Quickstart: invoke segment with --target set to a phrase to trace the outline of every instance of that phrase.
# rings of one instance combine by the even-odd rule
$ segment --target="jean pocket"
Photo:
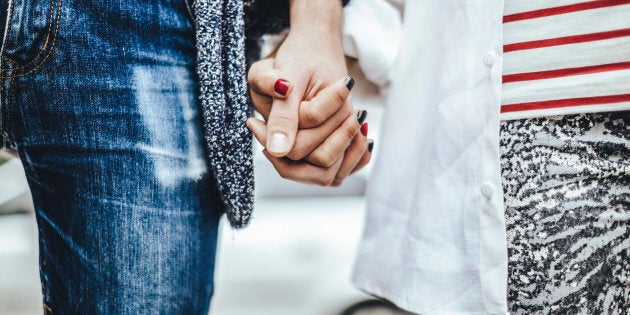
[[[45,0],[41,1],[27,0],[8,0],[6,23],[0,26],[4,28],[4,33],[0,74],[1,78],[10,78],[24,76],[29,74],[40,68],[51,55],[54,49],[59,31],[63,0]]]

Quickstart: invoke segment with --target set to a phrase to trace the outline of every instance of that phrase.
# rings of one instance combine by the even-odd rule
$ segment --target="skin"
[[[289,35],[278,49],[273,60],[273,68],[283,74],[291,83],[291,90],[287,98],[274,98],[268,119],[267,140],[272,139],[274,134],[282,134],[288,138],[286,147],[279,150],[274,148],[270,143],[266,143],[266,148],[272,156],[279,157],[286,156],[294,145],[296,135],[299,124],[298,111],[301,101],[310,99],[326,86],[330,85],[347,75],[347,69],[343,52],[341,38],[342,9],[340,1],[320,0],[291,0],[290,5],[290,13],[291,27]]]
[[[342,7],[340,1],[318,0],[291,0],[291,32],[280,47],[274,57],[259,61],[251,67],[248,77],[252,99],[255,107],[265,118],[266,122],[255,118],[248,119],[248,125],[260,143],[266,146],[265,154],[282,177],[300,182],[329,186],[339,186],[347,176],[363,167],[369,162],[371,154],[367,149],[369,140],[360,133],[350,94],[344,83],[347,71],[341,40]],[[288,140],[287,148],[275,151],[276,146],[270,146],[269,140],[275,132],[283,134]],[[273,88],[275,81],[282,78],[290,82],[290,87],[286,96],[277,94]]]
[[[366,149],[371,140],[360,134],[356,111],[351,111],[348,116],[346,108],[349,92],[345,86],[345,78],[324,89],[310,101],[303,101],[299,106],[298,117],[302,120],[309,116],[309,124],[315,127],[298,129],[294,149],[284,157],[274,157],[265,149],[265,155],[272,163],[282,177],[300,182],[328,186],[338,186],[342,184],[345,178],[368,164],[372,154]],[[266,119],[272,105],[273,85],[277,77],[283,77],[276,69],[260,67],[255,65],[251,69],[249,75],[250,88],[253,98],[254,106]],[[267,124],[262,120],[255,118],[249,118],[248,125],[261,145],[266,143],[267,131]],[[316,119],[311,119],[320,113],[328,113]]]

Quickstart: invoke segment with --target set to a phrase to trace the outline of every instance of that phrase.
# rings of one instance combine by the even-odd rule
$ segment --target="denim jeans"
[[[215,180],[209,171],[203,139],[195,67],[196,55],[194,25],[187,0],[0,0],[0,26],[2,30],[1,91],[2,131],[11,146],[18,151],[23,161],[34,200],[40,240],[40,267],[45,314],[207,314],[213,289],[213,277],[218,225],[222,208]]]

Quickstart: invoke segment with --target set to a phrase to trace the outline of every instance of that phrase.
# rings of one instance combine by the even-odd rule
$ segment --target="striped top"
[[[542,116],[626,110],[630,110],[630,0],[505,0],[503,25],[504,43],[503,87],[501,113],[503,119],[518,119]]]

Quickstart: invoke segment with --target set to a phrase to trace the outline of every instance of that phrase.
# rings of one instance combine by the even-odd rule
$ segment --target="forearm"
[[[342,40],[343,14],[343,8],[342,1],[338,0],[290,0],[290,28],[289,35],[285,42],[286,46],[293,47],[299,46],[304,53],[308,51],[311,59],[307,63],[315,62],[322,65],[329,65],[336,64],[340,71],[339,75],[346,73],[346,68]],[[298,58],[302,56],[294,56],[291,58]]]
[[[291,33],[299,33],[300,35],[317,37],[324,36],[337,41],[341,44],[341,39],[343,20],[343,9],[342,2],[338,0],[290,0],[290,13]]]

